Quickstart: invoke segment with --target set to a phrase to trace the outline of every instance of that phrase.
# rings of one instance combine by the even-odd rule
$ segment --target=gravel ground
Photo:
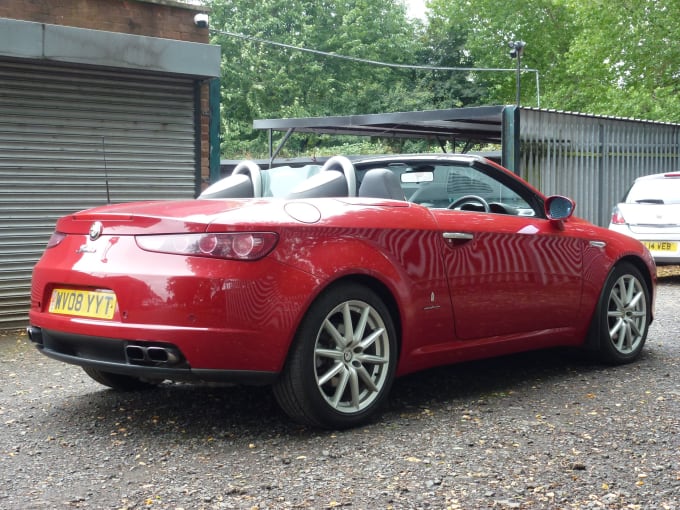
[[[55,362],[39,354],[19,332],[0,335],[0,508],[7,510],[45,508],[160,509],[258,509],[262,508],[453,509],[680,509],[680,271],[663,270],[658,291],[657,317],[640,361],[623,367],[603,367],[571,352],[553,350],[435,369],[397,380],[387,409],[374,424],[348,431],[334,432],[304,429],[287,421],[266,388],[200,387],[167,384],[144,394],[117,394],[94,383],[78,368]]]

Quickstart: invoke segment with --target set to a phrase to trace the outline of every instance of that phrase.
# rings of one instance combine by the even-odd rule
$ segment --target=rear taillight
[[[611,219],[611,223],[617,225],[621,225],[626,224],[626,221],[618,207],[615,207],[613,211]]]
[[[146,251],[183,255],[238,260],[257,260],[267,255],[274,247],[278,239],[278,234],[270,232],[242,232],[237,233],[213,233],[135,236],[137,246]]]
[[[47,244],[46,249],[52,248],[57,246],[66,238],[66,234],[56,231],[54,232],[53,232]]]

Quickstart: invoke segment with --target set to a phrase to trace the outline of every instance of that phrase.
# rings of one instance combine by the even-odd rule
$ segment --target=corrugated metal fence
[[[107,200],[107,179],[111,201],[117,203],[137,200],[193,198],[196,187],[196,169],[194,87],[192,79],[163,77],[133,73],[0,61],[0,329],[26,326],[29,304],[31,271],[42,252],[58,217],[86,208],[105,204]]]
[[[574,199],[577,204],[576,214],[598,225],[607,226],[614,206],[637,177],[655,173],[680,171],[680,125],[645,121],[597,116],[566,112],[520,108],[520,175],[546,194],[564,194]]]

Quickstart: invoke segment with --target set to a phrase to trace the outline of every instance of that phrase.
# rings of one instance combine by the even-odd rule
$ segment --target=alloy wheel
[[[322,396],[331,407],[341,413],[356,413],[368,407],[380,394],[389,377],[390,343],[386,325],[377,310],[367,303],[359,300],[350,300],[339,304],[326,316],[318,333],[314,349],[316,383]]]
[[[624,274],[614,283],[609,296],[607,317],[609,334],[613,347],[621,354],[629,354],[635,351],[644,340],[647,328],[647,300],[643,285],[634,275]]]

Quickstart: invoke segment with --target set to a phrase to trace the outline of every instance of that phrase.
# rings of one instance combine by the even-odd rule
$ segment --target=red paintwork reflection
[[[400,334],[399,374],[449,362],[549,345],[580,342],[589,323],[602,284],[613,262],[625,253],[650,263],[637,243],[573,219],[561,225],[538,218],[428,209],[410,204],[358,199],[311,199],[303,219],[319,218],[316,223],[303,223],[287,214],[284,200],[264,200],[199,201],[118,206],[72,215],[59,221],[56,229],[69,234],[59,245],[46,251],[34,272],[30,318],[33,325],[69,333],[129,340],[169,342],[179,347],[193,368],[276,372],[281,369],[299,323],[315,298],[340,278],[358,278],[381,291],[392,308]],[[137,247],[133,235],[161,233],[271,231],[280,235],[274,252],[254,263],[146,252]],[[55,286],[114,290],[120,306],[113,321],[74,318],[45,313],[50,294]],[[87,239],[88,228],[95,219],[104,224],[104,234],[94,242]],[[447,233],[469,234],[472,239],[446,240]],[[589,239],[605,240],[604,247],[590,245]],[[291,209],[299,216],[301,208]]]
[[[443,211],[437,216],[443,231],[468,232],[474,235],[467,243],[448,242],[444,254],[455,314],[456,332],[460,339],[477,339],[551,329],[573,327],[580,309],[582,288],[581,277],[582,271],[583,241],[555,228],[550,221],[523,217],[513,217],[505,221],[502,229],[485,219],[490,215]]]

